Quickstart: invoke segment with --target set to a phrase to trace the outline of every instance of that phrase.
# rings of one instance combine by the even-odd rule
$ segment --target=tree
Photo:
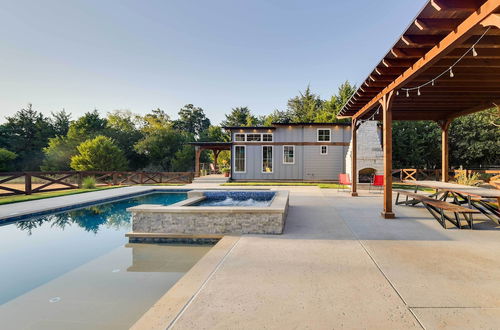
[[[50,139],[48,146],[43,149],[45,157],[41,166],[41,171],[64,171],[71,169],[70,163],[72,155],[73,157],[77,152],[77,147],[81,140],[74,139],[70,139],[66,136],[57,136]]]
[[[67,134],[68,138],[83,141],[97,136],[103,134],[107,126],[107,119],[100,117],[99,113],[96,108],[94,111],[85,113],[82,117],[78,118],[78,120],[74,121],[70,126]]]
[[[28,104],[27,108],[17,112],[11,117],[6,117],[7,122],[0,126],[0,135],[1,147],[7,148],[18,155],[14,163],[15,170],[38,170],[43,158],[43,154],[42,150],[48,143],[49,138],[54,136],[54,130],[49,119],[42,114],[32,109],[32,105]]]
[[[51,122],[54,130],[54,134],[57,136],[65,136],[68,132],[71,121],[71,114],[67,113],[64,108],[61,111],[53,113],[52,111],[51,116],[52,114]]]
[[[81,143],[77,148],[78,153],[71,158],[71,168],[80,171],[114,171],[125,170],[127,167],[127,161],[122,151],[114,142],[111,138],[101,135],[91,139],[87,140]]]
[[[318,95],[311,92],[310,86],[308,86],[304,92],[300,92],[299,95],[292,98],[288,100],[287,105],[287,112],[291,118],[292,122],[314,122],[316,118],[322,107],[323,102]]]
[[[135,144],[134,149],[140,154],[146,156],[150,165],[155,169],[167,171],[171,170],[172,161],[175,157],[175,153],[179,150],[189,141],[193,141],[193,137],[186,133],[175,130],[171,124],[165,127],[160,127],[147,133],[144,137]]]
[[[393,159],[395,168],[435,168],[440,166],[440,128],[435,122],[429,121],[393,121]]]
[[[226,120],[222,121],[221,126],[225,127],[236,126],[252,126],[258,123],[258,119],[253,115],[248,107],[236,107],[232,108],[230,114],[225,114]]]
[[[203,131],[199,139],[199,141],[221,142],[229,142],[230,140],[230,136],[229,134],[224,132],[220,126],[210,126],[207,130]]]
[[[499,109],[491,109],[489,110],[480,112],[458,118],[453,121],[450,127],[449,139],[450,147],[450,163],[457,167],[462,165],[466,168],[500,164],[500,128],[494,124],[500,117]]]
[[[143,136],[143,134],[139,128],[141,118],[128,110],[116,110],[107,114],[107,126],[104,135],[111,137],[117,144],[124,153],[129,162],[130,168],[134,170],[144,167],[147,163],[147,159],[144,155],[140,155],[135,149],[134,146]]]
[[[338,92],[329,99],[331,100],[324,101],[321,109],[318,113],[315,119],[315,122],[349,122],[349,119],[339,119],[336,117],[345,104],[356,91],[356,86],[352,86],[347,80],[338,88]]]
[[[194,147],[190,145],[185,145],[175,153],[171,163],[171,171],[177,172],[194,171]]]
[[[179,130],[188,132],[192,134],[197,138],[200,136],[203,131],[207,130],[210,125],[210,120],[206,117],[202,108],[196,107],[192,104],[188,104],[181,108],[178,114],[180,118],[174,122],[175,128]]]
[[[265,117],[263,124],[265,126],[271,126],[273,122],[274,123],[291,123],[292,121],[292,117],[290,113],[286,111],[281,111],[277,109],[275,109],[272,113]]]
[[[12,169],[12,164],[13,160],[17,158],[17,156],[15,153],[8,150],[4,148],[0,148],[0,171],[3,172],[8,171]]]

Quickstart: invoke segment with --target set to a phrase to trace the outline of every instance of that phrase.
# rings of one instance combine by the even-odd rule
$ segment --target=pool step
[[[193,180],[193,183],[224,183],[228,182],[229,178],[225,177],[213,177],[205,176],[203,177],[198,177]]]

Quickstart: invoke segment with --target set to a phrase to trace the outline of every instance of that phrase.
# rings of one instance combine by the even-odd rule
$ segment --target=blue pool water
[[[261,207],[265,207],[270,205],[275,195],[275,192],[269,191],[208,191],[203,193],[206,198],[198,203],[194,204],[194,206],[238,206]]]
[[[131,218],[126,208],[141,204],[158,204],[169,205],[188,198],[186,193],[152,193],[117,201],[11,223],[0,226],[0,319],[12,318],[12,324],[18,326],[20,321],[27,322],[30,317],[25,314],[29,309],[29,305],[33,303],[34,317],[46,306],[48,310],[36,320],[30,320],[30,327],[42,319],[50,319],[53,312],[59,318],[61,313],[70,318],[72,305],[76,319],[81,316],[82,295],[91,295],[83,299],[89,303],[87,307],[89,311],[100,304],[95,299],[109,289],[108,296],[126,291],[135,292],[129,288],[120,287],[119,282],[130,287],[138,280],[137,286],[145,283],[146,287],[134,293],[135,299],[122,299],[129,316],[122,318],[138,318],[151,305],[211,247],[132,244],[128,244],[125,235],[131,228]],[[18,311],[18,319],[14,318],[17,304],[22,302],[22,309]],[[130,326],[131,319],[121,325]],[[102,282],[111,281],[104,288]],[[89,324],[88,328],[95,328],[95,324]],[[162,271],[173,276],[161,275]],[[60,328],[51,324],[50,328]],[[108,314],[103,319],[114,313]]]

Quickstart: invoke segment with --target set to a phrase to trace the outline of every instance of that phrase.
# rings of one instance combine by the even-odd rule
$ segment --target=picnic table
[[[470,208],[476,209],[493,221],[500,225],[500,212],[499,208],[500,200],[500,190],[463,185],[453,183],[425,180],[420,181],[404,180],[405,184],[415,186],[415,193],[419,187],[435,189],[435,192],[429,196],[442,201],[446,201],[449,197],[453,199],[452,203],[461,205],[466,204]]]

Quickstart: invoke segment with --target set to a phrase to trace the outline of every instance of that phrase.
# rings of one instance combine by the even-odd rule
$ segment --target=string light
[[[453,69],[469,52],[472,52],[472,56],[476,57],[478,54],[475,47],[486,34],[490,29],[492,27],[488,27],[486,30],[469,49],[448,68],[440,74],[432,79],[418,86],[413,87],[409,88],[401,88],[401,90],[406,91],[406,97],[409,97],[409,91],[417,90],[417,95],[421,96],[420,88],[430,85],[434,86],[436,80],[440,78],[445,74],[449,72],[449,77],[452,78],[455,76]]]

